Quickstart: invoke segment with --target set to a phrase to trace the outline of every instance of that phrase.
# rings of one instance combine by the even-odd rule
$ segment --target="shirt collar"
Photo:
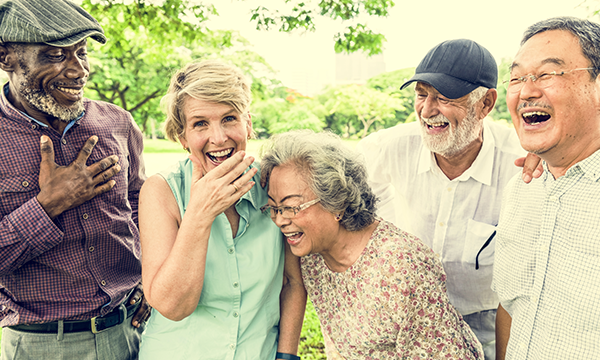
[[[600,178],[600,150],[598,150],[588,157],[584,159],[567,170],[564,176],[571,176],[575,175],[579,173],[583,173],[583,176],[588,178],[594,182],[598,181]],[[549,174],[549,171],[546,164],[544,162],[544,168]]]
[[[33,122],[47,129],[48,125],[44,123],[39,121],[25,113],[15,108],[7,99],[9,90],[9,81],[3,86],[2,99],[3,105],[8,106],[12,108],[27,119],[28,121]],[[70,128],[85,115],[85,108],[81,115],[75,119],[70,121],[65,129],[64,134]]]
[[[471,177],[475,180],[485,185],[491,185],[491,182],[493,170],[494,156],[495,141],[486,119],[483,122],[483,143],[481,149],[471,167],[455,180],[462,181],[466,181]],[[418,167],[418,173],[420,174],[429,171],[443,173],[436,162],[434,154],[421,142],[421,150]]]

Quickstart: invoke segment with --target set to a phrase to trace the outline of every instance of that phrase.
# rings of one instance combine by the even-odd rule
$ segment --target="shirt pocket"
[[[0,208],[3,216],[10,214],[39,193],[38,176],[40,176],[36,173],[34,174],[24,174],[12,175],[9,177],[0,178]]]
[[[465,241],[463,251],[461,262],[474,266],[479,265],[479,267],[493,265],[495,249],[495,242],[496,226],[470,219],[468,221]]]

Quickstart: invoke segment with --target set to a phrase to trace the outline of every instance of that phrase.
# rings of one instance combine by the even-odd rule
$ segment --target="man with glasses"
[[[519,50],[512,64],[507,94],[507,104],[521,144],[525,150],[538,154],[544,161],[544,173],[527,185],[514,179],[506,186],[498,228],[496,261],[494,271],[493,287],[500,299],[497,316],[497,359],[597,359],[600,352],[600,129],[600,24],[575,18],[561,17],[541,21],[526,29]]]
[[[415,81],[417,122],[399,125],[373,134],[364,139],[359,146],[365,156],[371,184],[379,198],[378,215],[405,230],[413,233],[440,255],[447,277],[447,287],[450,300],[471,327],[484,347],[486,359],[495,359],[495,321],[498,298],[490,288],[493,270],[496,228],[504,186],[519,170],[513,162],[524,154],[513,129],[484,119],[494,107],[497,97],[497,65],[489,51],[474,41],[461,39],[444,42],[431,49],[416,69],[416,74],[402,85],[402,89]]]

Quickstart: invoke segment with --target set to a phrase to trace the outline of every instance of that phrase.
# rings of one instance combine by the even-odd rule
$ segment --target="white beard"
[[[468,146],[480,136],[482,129],[482,121],[477,119],[475,109],[471,108],[463,120],[459,122],[457,126],[453,127],[449,120],[442,114],[440,114],[432,118],[422,118],[418,116],[421,126],[422,140],[429,150],[442,156],[448,158],[458,155]],[[448,123],[448,128],[443,133],[434,135],[427,133],[427,126],[426,122],[434,124],[443,122]]]

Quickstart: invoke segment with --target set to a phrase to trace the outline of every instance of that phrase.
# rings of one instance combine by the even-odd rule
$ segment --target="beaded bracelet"
[[[301,360],[301,357],[296,355],[285,353],[276,352],[276,359],[291,360]]]

